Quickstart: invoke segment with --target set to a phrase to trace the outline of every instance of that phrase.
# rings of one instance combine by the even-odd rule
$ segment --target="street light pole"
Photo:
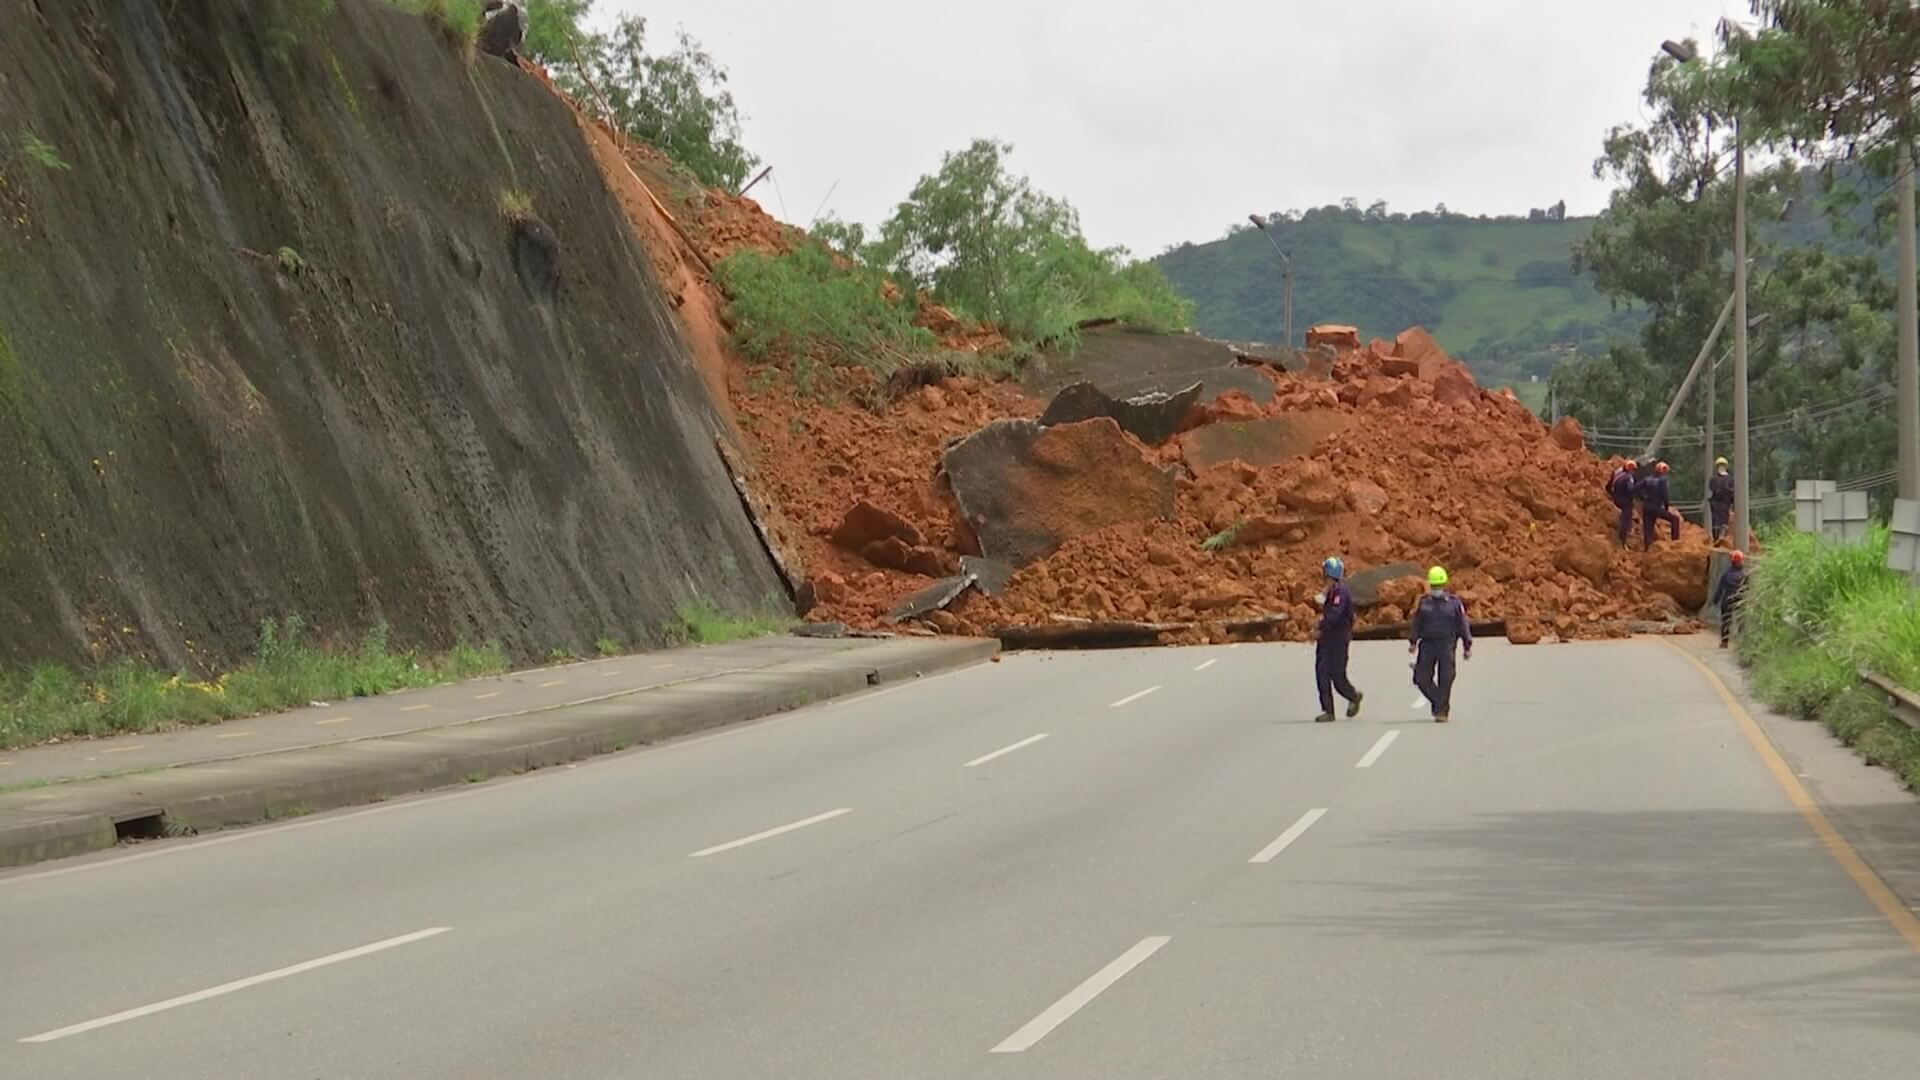
[[[1746,220],[1746,176],[1744,139],[1741,117],[1734,116],[1735,162],[1734,257],[1735,289],[1735,327],[1733,385],[1733,463],[1735,486],[1732,528],[1735,549],[1744,549],[1750,544],[1750,470],[1748,378],[1748,282]]]
[[[1249,214],[1248,219],[1269,241],[1282,261],[1283,285],[1283,305],[1284,345],[1291,349],[1293,341],[1293,266],[1291,257],[1282,249],[1268,230],[1269,220],[1258,214]]]

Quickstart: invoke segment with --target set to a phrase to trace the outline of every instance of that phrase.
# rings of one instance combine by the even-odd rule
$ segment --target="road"
[[[1393,644],[1356,646],[1355,681],[1373,693],[1359,721],[1311,725],[1310,652],[1290,645],[1023,656],[702,738],[439,795],[0,876],[0,1077],[444,1078],[1461,1078],[1911,1077],[1920,1058],[1920,954],[1820,839],[1716,688],[1674,647],[1646,640],[1524,649],[1490,641],[1463,671],[1452,726],[1426,724]]]

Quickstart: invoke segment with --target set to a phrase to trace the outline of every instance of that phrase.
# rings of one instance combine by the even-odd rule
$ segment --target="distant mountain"
[[[1365,336],[1390,337],[1410,325],[1426,326],[1449,352],[1468,362],[1484,385],[1524,387],[1537,374],[1542,388],[1555,361],[1583,345],[1598,345],[1611,333],[1631,334],[1638,316],[1612,310],[1608,301],[1571,270],[1571,246],[1588,233],[1593,220],[1548,214],[1536,219],[1483,219],[1425,213],[1407,216],[1326,207],[1295,218],[1275,216],[1268,231],[1294,259],[1294,322],[1296,343],[1314,322],[1357,324]],[[1217,241],[1177,246],[1154,260],[1181,293],[1196,303],[1195,326],[1201,333],[1228,339],[1278,341],[1283,337],[1281,260],[1266,237],[1247,225]]]
[[[1543,405],[1546,379],[1556,361],[1582,349],[1598,350],[1611,335],[1632,336],[1642,316],[1613,306],[1570,267],[1572,247],[1590,232],[1594,218],[1565,218],[1563,205],[1518,217],[1487,218],[1437,212],[1388,214],[1383,203],[1364,210],[1350,201],[1346,205],[1270,216],[1268,233],[1294,258],[1294,323],[1296,344],[1316,321],[1358,325],[1364,336],[1388,337],[1411,325],[1425,325],[1448,351],[1468,363],[1485,387],[1513,386],[1531,406]],[[1178,245],[1154,259],[1180,293],[1196,303],[1195,328],[1206,335],[1235,340],[1279,341],[1283,337],[1281,260],[1265,235],[1243,223],[1219,241]],[[1844,253],[1877,252],[1889,274],[1893,268],[1892,245],[1873,234],[1874,206],[1886,201],[1888,184],[1842,164],[1829,184],[1815,171],[1804,172],[1793,210],[1784,221],[1758,221],[1756,230],[1768,243],[1787,246],[1821,245]],[[1855,196],[1835,204],[1833,191]]]

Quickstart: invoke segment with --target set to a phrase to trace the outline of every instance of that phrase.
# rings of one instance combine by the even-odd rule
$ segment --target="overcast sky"
[[[681,25],[729,69],[751,149],[774,166],[773,180],[753,193],[775,215],[805,226],[819,206],[848,219],[876,223],[947,152],[985,135],[1013,143],[1013,163],[1043,189],[1076,205],[1095,244],[1124,244],[1145,257],[1181,241],[1214,239],[1246,213],[1323,205],[1349,195],[1409,212],[1444,202],[1458,212],[1518,213],[1565,198],[1572,214],[1601,208],[1608,190],[1590,174],[1606,128],[1639,117],[1646,68],[1663,37],[1706,38],[1722,14],[1748,17],[1747,0],[1161,0],[988,0],[936,5],[886,0],[598,0],[597,19],[628,11],[646,16],[654,48],[665,49]]]

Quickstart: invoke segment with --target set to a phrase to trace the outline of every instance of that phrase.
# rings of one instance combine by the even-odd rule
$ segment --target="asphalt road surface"
[[[1314,726],[1310,651],[1283,646],[1027,655],[706,737],[515,780],[0,876],[0,1076],[12,1078],[999,1078],[1500,1078],[1901,1077],[1920,1071],[1920,939],[1791,799],[1792,780],[1689,658],[1659,640],[1520,649],[1489,641],[1463,670],[1451,726],[1427,723],[1398,647],[1358,645],[1354,677],[1371,695],[1360,720]]]

